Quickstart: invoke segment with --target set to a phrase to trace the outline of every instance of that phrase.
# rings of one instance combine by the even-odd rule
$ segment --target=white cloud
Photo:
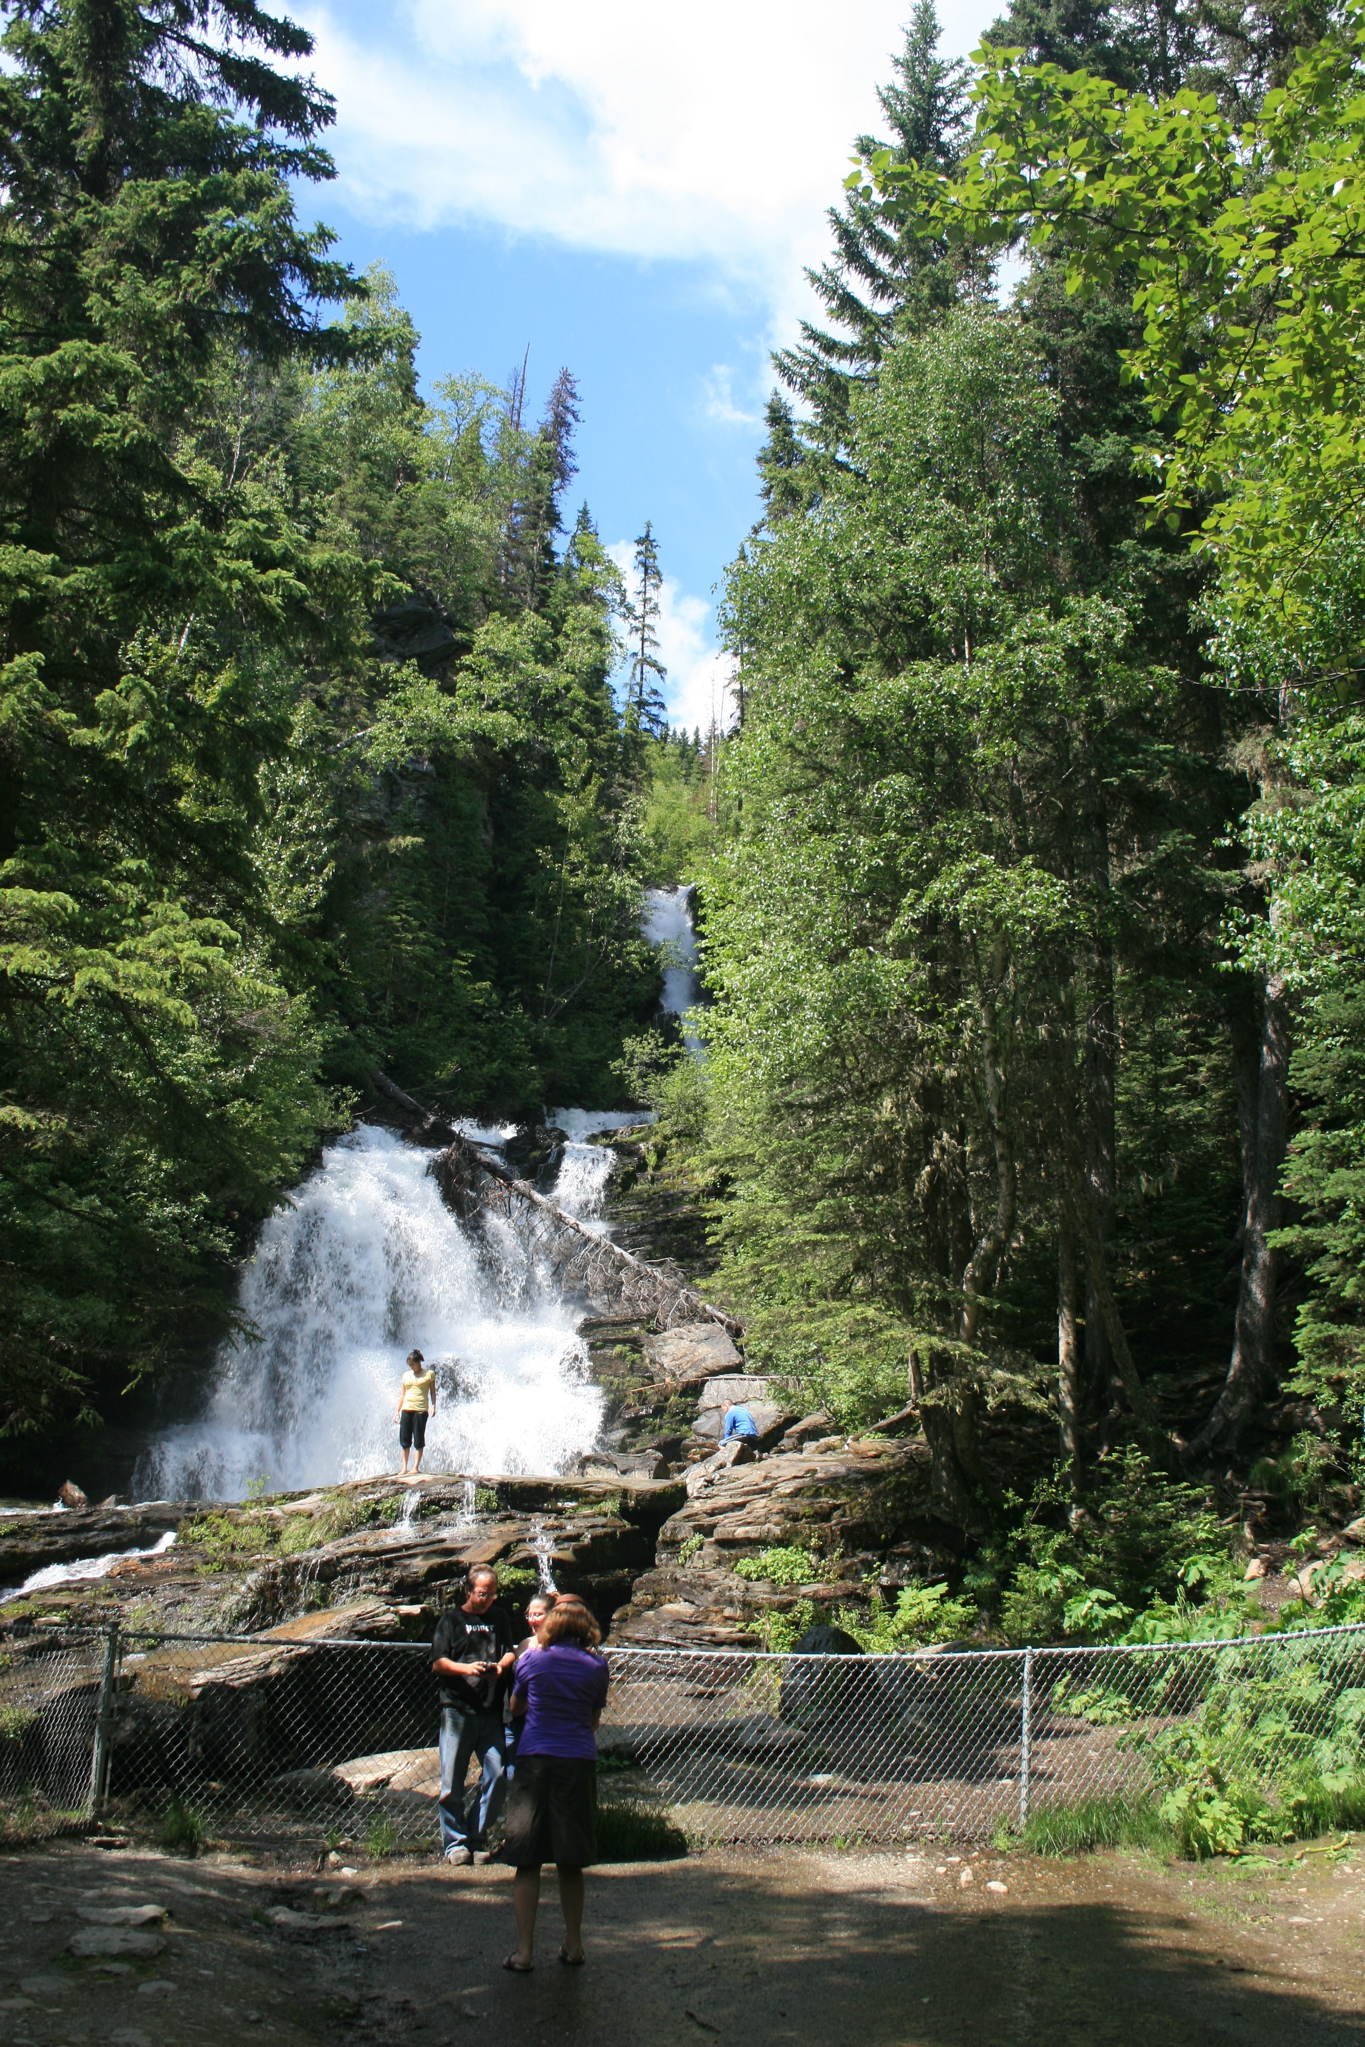
[[[761,293],[785,327],[799,295],[801,266],[826,252],[825,209],[837,197],[854,133],[878,125],[873,87],[888,76],[909,0],[849,0],[833,15],[826,0],[691,0],[689,5],[646,8],[614,0],[390,0],[383,6],[325,0],[301,10],[318,41],[312,68],[337,97],[340,116],[333,140],[343,194],[355,209],[421,227],[476,220],[590,249],[647,258],[703,260]],[[951,0],[946,45],[966,49],[997,9],[997,0]]]
[[[733,722],[732,658],[715,645],[714,608],[707,600],[684,592],[676,582],[666,576],[659,592],[660,614],[658,624],[659,656],[668,673],[663,692],[672,724],[707,732],[713,719],[724,730]],[[634,542],[621,540],[608,546],[607,551],[624,576],[629,590],[633,581]]]
[[[715,364],[702,382],[702,413],[705,418],[717,424],[751,428],[761,423],[763,415],[761,408],[746,410],[737,402],[733,388],[735,373],[729,364]],[[765,356],[763,367],[765,380],[770,381],[771,375]]]

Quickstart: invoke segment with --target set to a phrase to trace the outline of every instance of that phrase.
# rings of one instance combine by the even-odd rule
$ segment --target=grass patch
[[[1150,1801],[1118,1794],[1050,1806],[1032,1812],[1021,1835],[1006,1828],[998,1830],[997,1845],[1019,1847],[1039,1856],[1061,1856],[1083,1854],[1106,1848],[1128,1847],[1172,1854],[1179,1846],[1175,1830]]]
[[[206,1837],[205,1816],[196,1808],[174,1797],[167,1808],[158,1830],[158,1843],[170,1852],[192,1857],[198,1853]]]
[[[392,1855],[399,1846],[399,1833],[392,1820],[386,1815],[381,1815],[373,1821],[364,1838],[364,1846],[371,1857],[382,1860]]]
[[[1219,1853],[1207,1828],[1196,1830],[1184,1810],[1166,1802],[1118,1794],[1070,1803],[1056,1804],[1034,1811],[1021,1834],[1003,1817],[991,1837],[998,1850],[1020,1849],[1037,1855],[1053,1857],[1084,1854],[1107,1848],[1130,1848],[1154,1853],[1200,1859]],[[1319,1784],[1316,1797],[1301,1799],[1290,1813],[1275,1814],[1275,1823],[1246,1838],[1280,1842],[1313,1839],[1332,1832],[1365,1832],[1365,1779],[1355,1779],[1335,1790]],[[1230,1838],[1222,1853],[1234,1855],[1241,1851],[1243,1840]]]
[[[628,1862],[673,1859],[687,1853],[687,1839],[666,1811],[634,1800],[621,1799],[600,1805],[597,1814],[598,1858],[604,1862]]]

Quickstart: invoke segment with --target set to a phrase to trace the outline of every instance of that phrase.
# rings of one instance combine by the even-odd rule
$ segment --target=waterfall
[[[692,890],[683,884],[675,889],[654,889],[647,892],[642,928],[648,942],[669,947],[661,1003],[663,1010],[680,1018],[696,1005],[700,994],[697,945],[692,908]],[[684,1043],[691,1054],[699,1055],[703,1048],[699,1036],[684,1028]]]
[[[251,1480],[267,1476],[272,1489],[294,1490],[374,1475],[398,1467],[396,1405],[405,1355],[416,1346],[436,1370],[438,1411],[428,1424],[425,1468],[436,1471],[553,1472],[595,1443],[604,1397],[590,1378],[575,1307],[563,1298],[519,1214],[486,1212],[479,1223],[466,1225],[448,1209],[428,1168],[431,1154],[384,1127],[362,1125],[326,1151],[318,1168],[266,1222],[241,1284],[240,1308],[250,1331],[222,1346],[203,1416],[159,1430],[140,1460],[133,1484],[137,1497],[242,1499]],[[556,1188],[557,1197],[592,1198],[591,1188]]]
[[[529,1523],[528,1539],[536,1557],[538,1589],[542,1593],[556,1593],[558,1589],[552,1573],[552,1548],[542,1518],[537,1517]]]
[[[384,1127],[362,1125],[326,1151],[319,1166],[265,1223],[239,1292],[243,1332],[221,1346],[203,1413],[158,1430],[139,1460],[132,1487],[137,1498],[241,1499],[254,1479],[280,1490],[300,1490],[395,1470],[398,1458],[394,1411],[406,1353],[419,1347],[436,1372],[438,1408],[428,1425],[425,1469],[449,1472],[555,1473],[595,1445],[605,1398],[590,1378],[576,1305],[565,1299],[526,1215],[489,1209],[467,1224],[448,1209],[428,1168],[431,1154]],[[559,1204],[592,1228],[609,1230],[602,1213],[615,1154],[589,1137],[641,1120],[638,1114],[560,1109],[547,1115],[567,1136],[553,1193]],[[661,1006],[681,1018],[696,1002],[700,988],[689,888],[649,890],[641,913],[644,936],[669,948]],[[504,1144],[513,1130],[462,1125],[466,1134],[484,1146]],[[466,1514],[473,1512],[473,1482],[466,1480]],[[700,1055],[701,1041],[688,1031],[684,1042]]]

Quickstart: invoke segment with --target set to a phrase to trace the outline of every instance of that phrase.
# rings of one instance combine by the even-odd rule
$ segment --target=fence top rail
[[[955,1649],[929,1647],[884,1655],[797,1655],[792,1652],[691,1647],[639,1647],[629,1644],[604,1643],[602,1652],[609,1657],[656,1659],[663,1663],[682,1659],[787,1665],[793,1663],[878,1665],[909,1662],[976,1666],[987,1662],[1020,1661],[1025,1657],[1055,1656],[1071,1659],[1122,1656],[1182,1654],[1197,1651],[1216,1653],[1236,1649],[1270,1650],[1279,1646],[1365,1635],[1365,1621],[1326,1628],[1285,1630],[1271,1634],[1147,1644],[1049,1644],[1010,1648]],[[115,1624],[124,1643],[187,1644],[254,1650],[327,1648],[431,1655],[430,1643],[425,1640],[400,1642],[324,1636],[230,1635],[223,1633],[173,1632]],[[107,1629],[89,1631],[94,1635],[106,1635]]]

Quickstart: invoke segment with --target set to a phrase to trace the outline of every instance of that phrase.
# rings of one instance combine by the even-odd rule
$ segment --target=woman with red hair
[[[598,1649],[601,1634],[590,1611],[576,1595],[562,1593],[536,1632],[536,1643],[516,1663],[511,1711],[520,1724],[515,1777],[510,1791],[501,1858],[515,1864],[514,1903],[518,1933],[518,1946],[503,1965],[519,1974],[534,1968],[533,1947],[543,1863],[556,1863],[566,1935],[558,1957],[567,1966],[580,1966],[585,1961],[581,1933],[584,1898],[584,1867],[596,1861],[596,1731],[607,1695],[609,1671]]]

